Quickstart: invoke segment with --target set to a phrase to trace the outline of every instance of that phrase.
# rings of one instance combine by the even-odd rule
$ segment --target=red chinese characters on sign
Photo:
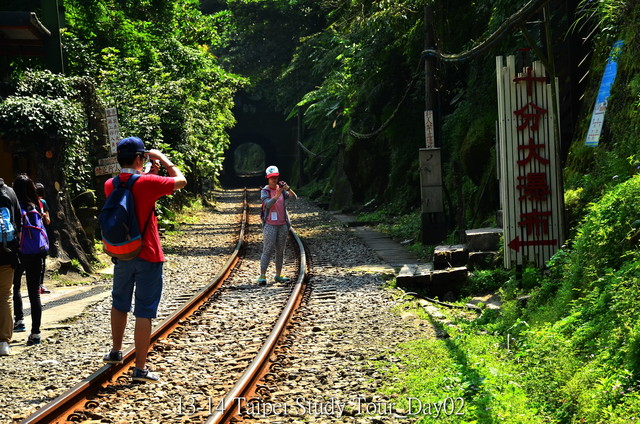
[[[518,198],[521,201],[525,199],[536,202],[545,201],[551,193],[547,180],[547,177],[545,173],[539,173],[531,172],[526,174],[526,176],[519,176],[518,178],[522,183],[516,186],[517,189],[521,191],[522,195]]]
[[[517,83],[522,81],[526,81],[527,97],[531,97],[533,93],[533,84],[536,82],[546,82],[548,78],[544,77],[536,77],[533,75],[533,71],[532,67],[526,67],[526,75],[522,77],[517,77],[512,80]]]
[[[519,132],[529,130],[532,135],[528,139],[526,144],[518,145],[517,150],[525,152],[525,158],[516,161],[517,165],[521,168],[535,164],[546,167],[551,161],[545,157],[545,143],[539,143],[533,138],[539,129],[543,117],[549,113],[546,109],[536,105],[532,100],[521,107],[513,112],[519,122],[516,128]],[[519,213],[520,220],[517,225],[526,230],[527,240],[522,240],[517,236],[507,244],[510,248],[518,252],[521,246],[534,246],[555,245],[558,240],[546,240],[542,238],[549,233],[549,223],[552,211],[548,210],[543,211],[532,207],[529,212]],[[552,194],[545,172],[527,172],[524,176],[519,176],[517,188],[521,194],[519,198],[521,205],[527,202],[546,202]],[[546,78],[533,76],[532,68],[528,67],[525,76],[517,77],[512,80],[516,83],[525,82],[527,86],[527,96],[530,100],[533,95],[533,84],[537,82],[546,82]]]
[[[537,151],[545,148],[545,144],[535,143],[533,138],[529,138],[529,141],[527,145],[519,145],[517,150],[528,150],[527,155],[524,159],[516,161],[519,166],[523,166],[526,165],[534,159],[541,163],[545,165],[549,163],[548,159],[542,157]]]
[[[514,114],[521,119],[522,123],[517,126],[517,130],[521,131],[529,127],[534,132],[538,130],[540,121],[543,115],[547,114],[547,110],[538,106],[531,102],[528,102],[525,106],[518,110],[514,111]]]

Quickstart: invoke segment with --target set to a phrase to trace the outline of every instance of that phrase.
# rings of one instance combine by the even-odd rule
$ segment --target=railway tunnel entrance
[[[266,183],[264,171],[268,165],[275,165],[280,169],[281,179],[291,182],[296,178],[292,173],[297,158],[296,139],[296,123],[285,120],[285,116],[275,111],[264,101],[243,93],[237,97],[234,112],[237,122],[236,126],[229,131],[230,139],[230,146],[226,153],[220,180],[223,186],[230,188],[242,187],[253,188],[261,187]]]
[[[234,152],[234,170],[236,175],[248,175],[260,173],[268,166],[266,160],[265,151],[259,144],[252,142],[247,142],[237,147]]]

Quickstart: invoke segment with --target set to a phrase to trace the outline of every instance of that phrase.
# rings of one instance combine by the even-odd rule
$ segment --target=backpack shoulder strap
[[[139,179],[141,175],[139,174],[132,174],[128,180],[127,181],[126,185],[129,190],[131,190],[134,183]]]
[[[27,210],[23,209],[21,205],[20,209],[22,218],[23,226],[23,227],[28,226],[32,225],[31,224],[28,217],[27,212]]]
[[[6,199],[9,204],[11,203],[11,199],[8,192],[6,187],[7,187],[2,180],[1,178],[0,181],[0,197],[3,197],[1,198]]]
[[[140,174],[132,174],[127,181],[123,184],[122,184],[120,179],[120,175],[113,177],[112,182],[115,190],[116,189],[120,187],[125,187],[130,190],[135,182],[137,181],[140,176]]]

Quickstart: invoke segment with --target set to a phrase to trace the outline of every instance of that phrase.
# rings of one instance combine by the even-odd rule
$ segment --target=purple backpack
[[[28,211],[21,208],[22,222],[22,228],[20,242],[20,254],[37,254],[49,252],[49,242],[40,212],[36,209],[28,210]]]

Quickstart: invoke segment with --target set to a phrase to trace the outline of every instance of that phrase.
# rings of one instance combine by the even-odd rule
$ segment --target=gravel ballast
[[[434,337],[435,331],[431,324],[406,314],[401,315],[393,311],[398,304],[393,293],[383,288],[390,275],[373,270],[388,270],[374,252],[330,214],[303,198],[288,204],[294,228],[309,248],[311,257],[310,294],[292,331],[284,359],[280,361],[260,400],[247,407],[245,418],[255,422],[304,422],[329,423],[414,422],[416,418],[394,407],[395,399],[388,399],[377,392],[387,377],[374,364],[380,361],[393,361],[398,343],[415,338]],[[0,401],[0,423],[18,422],[58,396],[102,366],[101,356],[110,346],[109,312],[110,297],[92,305],[39,345],[0,359],[0,375],[2,382]],[[216,193],[218,201],[215,209],[193,212],[198,223],[182,225],[181,234],[168,236],[164,242],[167,261],[165,265],[165,289],[160,309],[166,315],[177,307],[178,299],[208,284],[234,247],[238,229],[239,191],[228,193]],[[152,389],[147,385],[133,385],[118,392],[128,403],[122,414],[100,413],[94,422],[155,422],[159,419],[147,410],[158,409],[163,422],[204,422],[207,416],[206,398],[210,396],[213,407],[232,381],[215,381],[213,389],[196,390],[189,384],[166,378]],[[256,189],[249,195],[252,203],[246,255],[234,278],[240,279],[240,289],[233,289],[233,296],[248,299],[255,295],[267,296],[278,287],[260,288],[256,283],[261,243]],[[199,378],[186,372],[180,358],[156,361],[162,372],[183,375],[184,380]],[[224,336],[215,325],[217,317],[210,317],[211,328],[198,327],[201,337],[222,343]],[[218,367],[225,361],[220,352],[204,353],[197,355],[199,363],[210,361]],[[293,276],[296,270],[289,245],[285,265],[286,275]],[[131,318],[124,343],[132,343],[133,330]],[[255,342],[249,331],[236,338]],[[189,403],[194,404],[197,397],[199,412],[184,407]],[[249,303],[264,309],[260,302],[253,300]],[[109,278],[94,284],[110,284]],[[273,274],[273,264],[268,271]]]

